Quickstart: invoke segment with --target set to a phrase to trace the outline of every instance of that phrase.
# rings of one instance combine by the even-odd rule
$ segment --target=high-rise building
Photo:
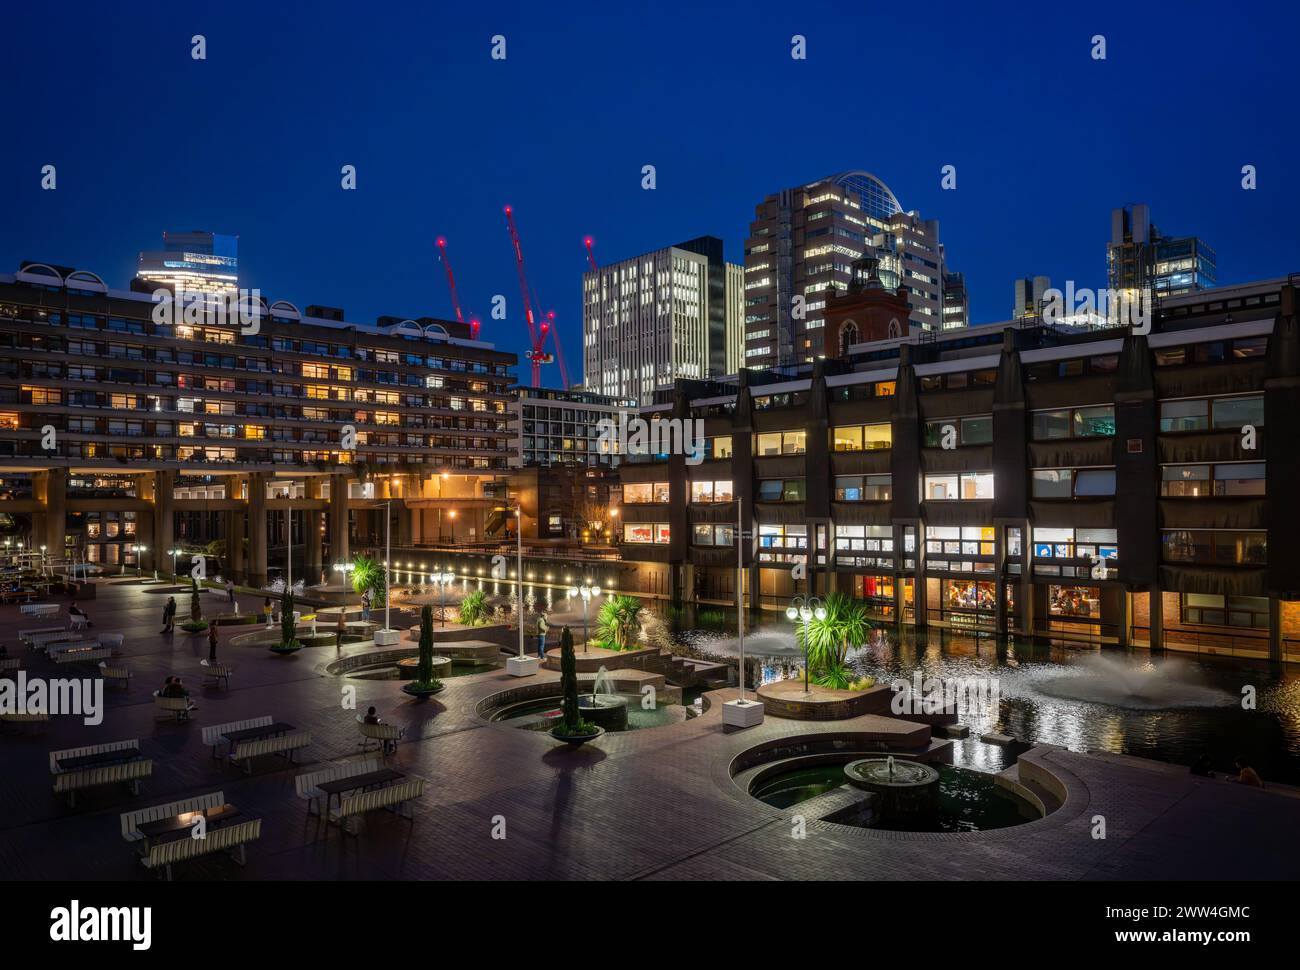
[[[942,330],[949,330],[969,327],[969,298],[963,273],[945,273],[942,307]]]
[[[616,466],[620,459],[618,451],[601,448],[602,421],[609,421],[618,426],[621,414],[634,415],[639,402],[629,399],[619,399],[581,389],[564,390],[521,386],[517,389],[518,399],[511,404],[510,421],[517,438],[517,451],[511,460],[511,466],[550,465]]]
[[[880,179],[864,171],[849,171],[770,195],[757,206],[745,248],[745,367],[756,368],[788,365],[813,359],[824,343],[821,334],[829,291],[846,292],[853,278],[853,263],[867,255],[877,258],[880,281],[891,290],[901,286],[909,291],[910,320],[921,329],[942,330],[944,258],[936,220],[923,220],[916,212],[904,212],[893,192]]]
[[[734,276],[740,267],[728,267],[722,256],[722,240],[706,236],[604,266],[584,274],[584,385],[594,393],[648,403],[657,387],[669,386],[676,378],[702,378],[724,375],[728,370],[728,331],[739,330],[739,307],[728,307],[727,292],[735,290]]]
[[[164,286],[202,293],[222,293],[238,287],[237,236],[219,234],[206,231],[164,232],[162,251],[140,251],[134,289],[149,291]]]
[[[1014,281],[1014,299],[1012,313],[1013,320],[1042,318],[1042,305],[1051,286],[1051,281],[1048,276],[1039,276],[1019,278]]]
[[[1172,237],[1161,234],[1152,222],[1148,204],[1135,204],[1112,210],[1111,239],[1107,249],[1108,285],[1112,291],[1135,291],[1149,289],[1158,297],[1177,296],[1210,288],[1216,285],[1216,258],[1212,249],[1197,236]]]

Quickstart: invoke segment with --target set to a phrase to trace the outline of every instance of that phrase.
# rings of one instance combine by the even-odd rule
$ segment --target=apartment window
[[[734,497],[732,482],[728,481],[692,481],[691,486],[691,502],[696,503],[723,503],[732,501]]]
[[[626,504],[663,504],[668,502],[669,488],[669,482],[656,482],[654,483],[625,483],[623,490],[623,499]]]
[[[805,500],[805,479],[770,479],[758,481],[757,500],[767,502],[800,502]]]
[[[1184,593],[1180,596],[1180,615],[1185,624],[1225,626],[1265,629],[1269,628],[1269,600],[1265,597],[1255,597],[1212,594]]]
[[[975,417],[953,418],[929,422],[925,423],[923,442],[926,447],[943,447],[945,439],[951,436],[958,446],[978,445],[991,443],[993,436],[991,416],[979,416]]]
[[[1197,498],[1211,496],[1229,497],[1244,496],[1262,496],[1266,494],[1266,463],[1241,463],[1170,465],[1162,466],[1161,494],[1165,497]]]
[[[670,542],[670,529],[668,523],[624,523],[624,543],[653,544],[663,544]]]
[[[734,545],[734,526],[728,525],[702,524],[693,526],[693,544],[707,546],[719,546],[728,547]]]
[[[770,561],[787,562],[798,558],[800,551],[807,549],[807,526],[785,525],[759,525],[759,533],[758,556],[761,561]]]
[[[761,433],[757,435],[757,453],[761,456],[804,454],[806,450],[806,431],[792,431]]]
[[[872,501],[890,501],[892,493],[892,476],[888,474],[877,475],[837,476],[835,480],[835,500],[849,502]]]
[[[1043,499],[1111,496],[1115,494],[1115,469],[1034,469],[1032,473],[1032,497]]]
[[[994,495],[994,477],[992,472],[970,472],[970,473],[939,475],[927,475],[924,479],[924,496],[926,500],[934,501],[953,500],[975,500],[992,499]]]
[[[1057,440],[1077,438],[1113,437],[1115,432],[1114,407],[1102,406],[1034,412],[1031,421],[1032,440]]]
[[[1168,562],[1231,566],[1237,565],[1261,566],[1267,563],[1267,533],[1262,531],[1208,530],[1165,530],[1162,534],[1163,559]]]
[[[715,459],[727,459],[733,457],[732,436],[718,436],[706,439],[706,456]]]
[[[1087,529],[1033,528],[1034,559],[1054,559],[1099,558],[1105,560],[1118,559],[1117,538],[1117,529]]]
[[[1262,396],[1170,401],[1160,402],[1160,432],[1165,433],[1193,432],[1211,430],[1238,430],[1246,424],[1261,428],[1264,424],[1264,400]]]
[[[880,424],[845,426],[836,427],[832,434],[833,450],[840,451],[882,450],[890,448],[892,444],[892,426],[887,423]]]

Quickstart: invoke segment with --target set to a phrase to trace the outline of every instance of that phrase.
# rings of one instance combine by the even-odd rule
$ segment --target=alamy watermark
[[[26,670],[19,670],[15,679],[0,679],[0,715],[67,715],[82,716],[85,726],[97,726],[103,722],[103,680],[98,678],[60,679],[28,678]]]
[[[896,715],[954,713],[960,715],[973,714],[995,709],[999,703],[1000,691],[999,680],[995,677],[969,677],[951,678],[925,677],[921,670],[916,670],[910,682],[903,678],[895,678],[890,685],[895,694],[891,700],[891,710]]]
[[[1065,324],[1104,320],[1106,326],[1117,327],[1130,326],[1135,334],[1150,334],[1154,315],[1152,295],[1149,288],[1133,289],[1106,289],[1076,288],[1072,280],[1068,280],[1064,291],[1055,287],[1045,290],[1042,312],[1043,322],[1049,324]]]
[[[157,325],[176,327],[183,326],[237,326],[242,334],[253,335],[259,333],[262,313],[260,289],[232,289],[226,292],[191,291],[177,285],[174,294],[171,289],[163,287],[153,291],[152,298],[155,304],[151,319]]]
[[[597,423],[599,434],[597,445],[600,454],[649,455],[685,455],[687,465],[699,465],[704,457],[703,419],[681,418],[662,419],[656,416],[648,422],[642,418],[620,414],[617,423],[612,418],[602,418]]]

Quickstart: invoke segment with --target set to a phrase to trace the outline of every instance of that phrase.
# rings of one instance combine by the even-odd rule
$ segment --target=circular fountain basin
[[[889,824],[934,817],[938,811],[940,773],[929,765],[907,760],[883,758],[871,758],[852,761],[844,766],[843,772],[850,785],[877,795],[876,814],[882,822]]]
[[[583,718],[609,731],[622,731],[628,728],[628,703],[627,698],[614,694],[580,694],[578,698],[578,707]]]

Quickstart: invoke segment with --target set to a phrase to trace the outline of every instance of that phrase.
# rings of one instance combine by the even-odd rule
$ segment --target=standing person
[[[266,625],[267,629],[271,629],[273,624],[273,607],[271,597],[266,597],[264,601],[263,611],[266,621]]]
[[[371,600],[370,589],[363,590],[361,599],[362,615],[363,622],[370,622]]]
[[[228,602],[233,605],[236,601],[235,596],[235,585],[232,578],[228,578],[225,586],[228,598]]]
[[[164,606],[163,615],[163,628],[159,633],[166,634],[174,633],[174,619],[177,609],[177,605],[174,596],[170,596]]]
[[[209,663],[213,664],[217,663],[218,634],[218,622],[215,618],[209,625],[209,634],[208,638],[209,642]]]
[[[546,640],[549,627],[545,614],[541,614],[537,624],[537,646],[539,659],[545,661],[546,647]]]

